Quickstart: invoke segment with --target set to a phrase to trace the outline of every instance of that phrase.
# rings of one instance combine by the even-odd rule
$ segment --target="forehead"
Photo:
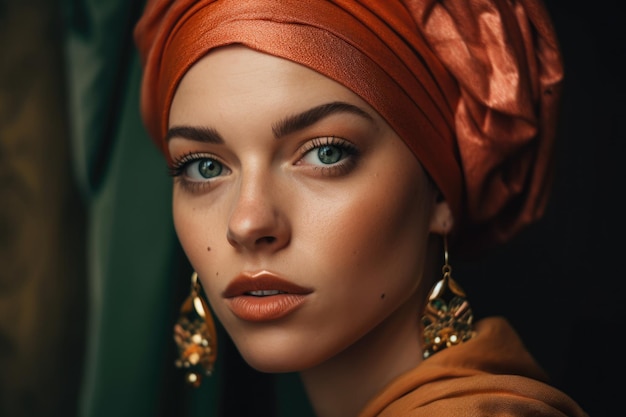
[[[295,112],[317,105],[333,101],[346,101],[364,108],[375,114],[374,110],[357,95],[339,83],[309,68],[297,63],[237,45],[219,48],[212,51],[192,66],[182,79],[176,91],[170,111],[170,121],[185,122],[185,118],[200,114],[213,115],[220,112],[235,115],[241,108],[253,106],[257,112],[268,112],[272,109]]]

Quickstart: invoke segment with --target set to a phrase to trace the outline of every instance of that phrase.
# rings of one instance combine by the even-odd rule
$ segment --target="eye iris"
[[[323,146],[319,148],[318,152],[318,156],[320,161],[326,164],[331,164],[335,163],[339,161],[341,157],[341,150],[334,146],[326,145],[328,146]]]
[[[222,170],[221,165],[210,159],[206,159],[199,162],[198,170],[200,174],[205,178],[211,178],[216,176],[220,174]]]

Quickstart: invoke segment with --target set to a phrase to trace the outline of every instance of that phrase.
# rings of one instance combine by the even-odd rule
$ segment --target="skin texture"
[[[360,98],[341,85],[303,66],[235,45],[213,51],[189,69],[178,88],[171,107],[169,151],[174,161],[173,207],[175,227],[184,250],[199,277],[213,309],[249,365],[266,372],[299,372],[318,416],[353,415],[392,378],[418,364],[421,359],[419,319],[426,293],[434,276],[428,259],[436,253],[431,233],[445,231],[451,224],[446,203],[436,203],[437,193],[415,157],[379,115]],[[265,270],[308,291],[296,309],[278,319],[244,320],[234,314],[223,294],[229,284],[242,273],[252,274]],[[336,111],[278,137],[274,127],[287,118],[324,104],[344,102],[363,111]],[[220,162],[215,176],[207,180],[197,169],[209,159]],[[319,146],[331,144],[329,156],[341,155],[335,163],[325,164],[318,157]],[[220,137],[222,144],[195,140],[207,129]],[[348,144],[353,151],[341,150],[337,143]]]

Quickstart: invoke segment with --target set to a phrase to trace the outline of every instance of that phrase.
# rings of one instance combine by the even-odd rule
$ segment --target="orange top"
[[[465,343],[448,348],[435,354],[407,373],[402,375],[385,388],[383,392],[369,402],[358,417],[456,417],[460,416],[475,417],[525,417],[589,417],[573,400],[561,391],[545,383],[548,377],[526,350],[518,336],[505,319],[496,317],[480,320],[476,326],[477,335]]]
[[[141,103],[144,121],[154,141],[168,157],[164,141],[171,102],[179,82],[189,68],[213,48],[231,44],[240,44],[305,65],[341,83],[361,97],[380,113],[414,153],[449,202],[455,217],[456,236],[464,236],[476,248],[480,243],[503,242],[542,215],[551,181],[552,153],[562,77],[561,57],[552,24],[540,0],[459,0],[439,1],[384,0],[150,0],[134,32],[144,68]]]

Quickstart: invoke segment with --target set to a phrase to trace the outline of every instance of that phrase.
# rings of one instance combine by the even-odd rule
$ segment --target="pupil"
[[[338,162],[341,156],[341,152],[337,148],[333,146],[324,146],[319,149],[318,154],[320,161],[326,164],[332,164]]]
[[[212,160],[204,160],[200,162],[198,169],[201,175],[206,178],[210,178],[220,174],[222,168]]]

